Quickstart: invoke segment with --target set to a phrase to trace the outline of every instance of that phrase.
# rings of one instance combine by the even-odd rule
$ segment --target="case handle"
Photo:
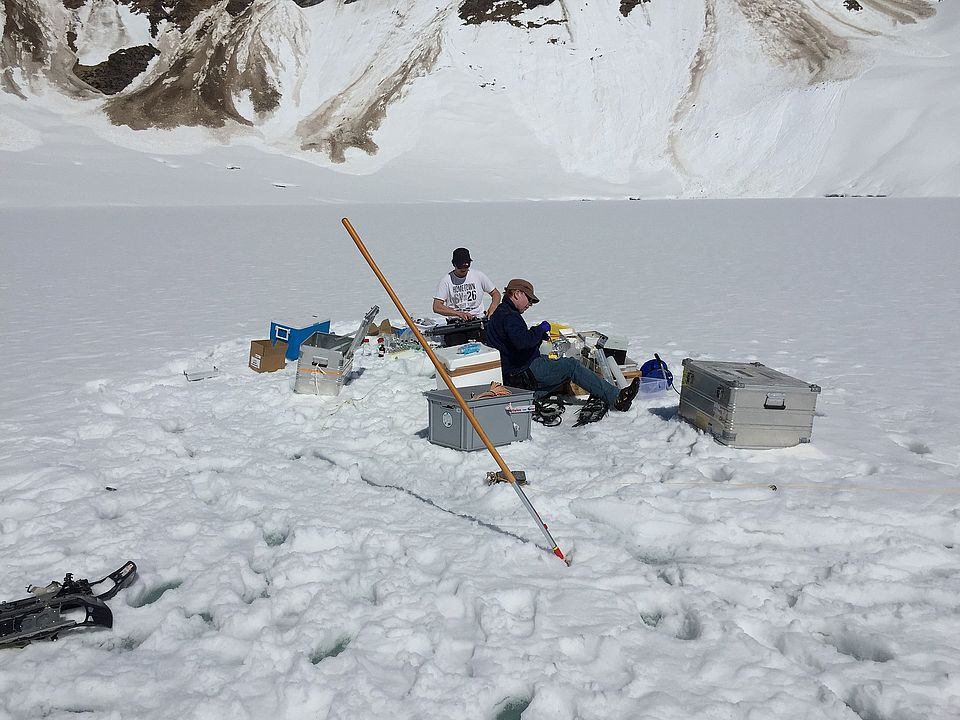
[[[785,401],[785,394],[781,393],[767,393],[764,405],[764,409],[783,410],[786,408]]]

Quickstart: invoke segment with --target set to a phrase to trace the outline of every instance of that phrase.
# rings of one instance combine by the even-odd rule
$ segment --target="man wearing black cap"
[[[535,398],[541,398],[559,389],[567,381],[572,381],[589,392],[597,408],[586,414],[581,413],[580,424],[598,419],[611,407],[619,411],[628,411],[639,389],[639,377],[622,390],[598,377],[575,358],[551,359],[541,354],[540,346],[548,337],[550,323],[546,321],[529,328],[520,315],[539,301],[530,282],[522,279],[512,279],[505,287],[505,296],[496,311],[491,315],[486,328],[486,344],[500,351],[501,367],[505,385],[535,390]]]
[[[484,273],[471,267],[473,261],[467,248],[458,248],[453,251],[452,262],[454,269],[442,278],[434,295],[433,312],[448,318],[448,322],[468,322],[482,318],[486,315],[492,315],[501,300],[500,292]],[[478,327],[468,332],[444,335],[446,346],[461,344],[472,339],[482,339],[481,329]],[[489,294],[493,300],[486,314],[483,307],[483,294]]]

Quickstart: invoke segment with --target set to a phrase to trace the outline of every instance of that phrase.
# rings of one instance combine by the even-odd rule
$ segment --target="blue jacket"
[[[539,349],[545,335],[539,328],[528,328],[519,312],[508,298],[504,298],[486,323],[486,344],[500,351],[502,372],[505,382],[508,375],[526,369],[533,360],[541,355]]]

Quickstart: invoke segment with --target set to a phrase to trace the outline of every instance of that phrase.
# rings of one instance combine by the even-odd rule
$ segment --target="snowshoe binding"
[[[578,427],[597,422],[603,418],[608,413],[609,407],[603,398],[591,395],[579,411],[574,427]]]
[[[557,397],[551,397],[534,400],[534,410],[531,417],[533,421],[543,424],[546,427],[554,427],[560,425],[562,421],[562,415],[565,410],[565,406],[562,400]]]

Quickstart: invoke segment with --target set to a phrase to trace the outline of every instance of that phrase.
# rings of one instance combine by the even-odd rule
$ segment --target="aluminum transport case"
[[[530,436],[533,391],[510,387],[511,395],[476,400],[471,398],[471,394],[480,394],[490,389],[490,383],[486,384],[457,388],[492,443],[496,446],[527,440]],[[445,388],[424,393],[429,405],[429,443],[466,451],[483,449],[484,445],[454,398],[450,390]]]
[[[702,430],[712,433],[718,442],[735,448],[761,449],[787,447],[810,441],[816,400],[821,388],[789,376],[758,363],[698,361],[687,358],[683,360],[683,374],[679,412],[680,416]]]
[[[355,334],[344,336],[323,332],[316,332],[301,343],[300,352],[294,388],[295,393],[325,395],[338,395],[352,366],[354,356],[364,339],[368,325],[379,312],[379,306],[374,306],[365,316]]]

